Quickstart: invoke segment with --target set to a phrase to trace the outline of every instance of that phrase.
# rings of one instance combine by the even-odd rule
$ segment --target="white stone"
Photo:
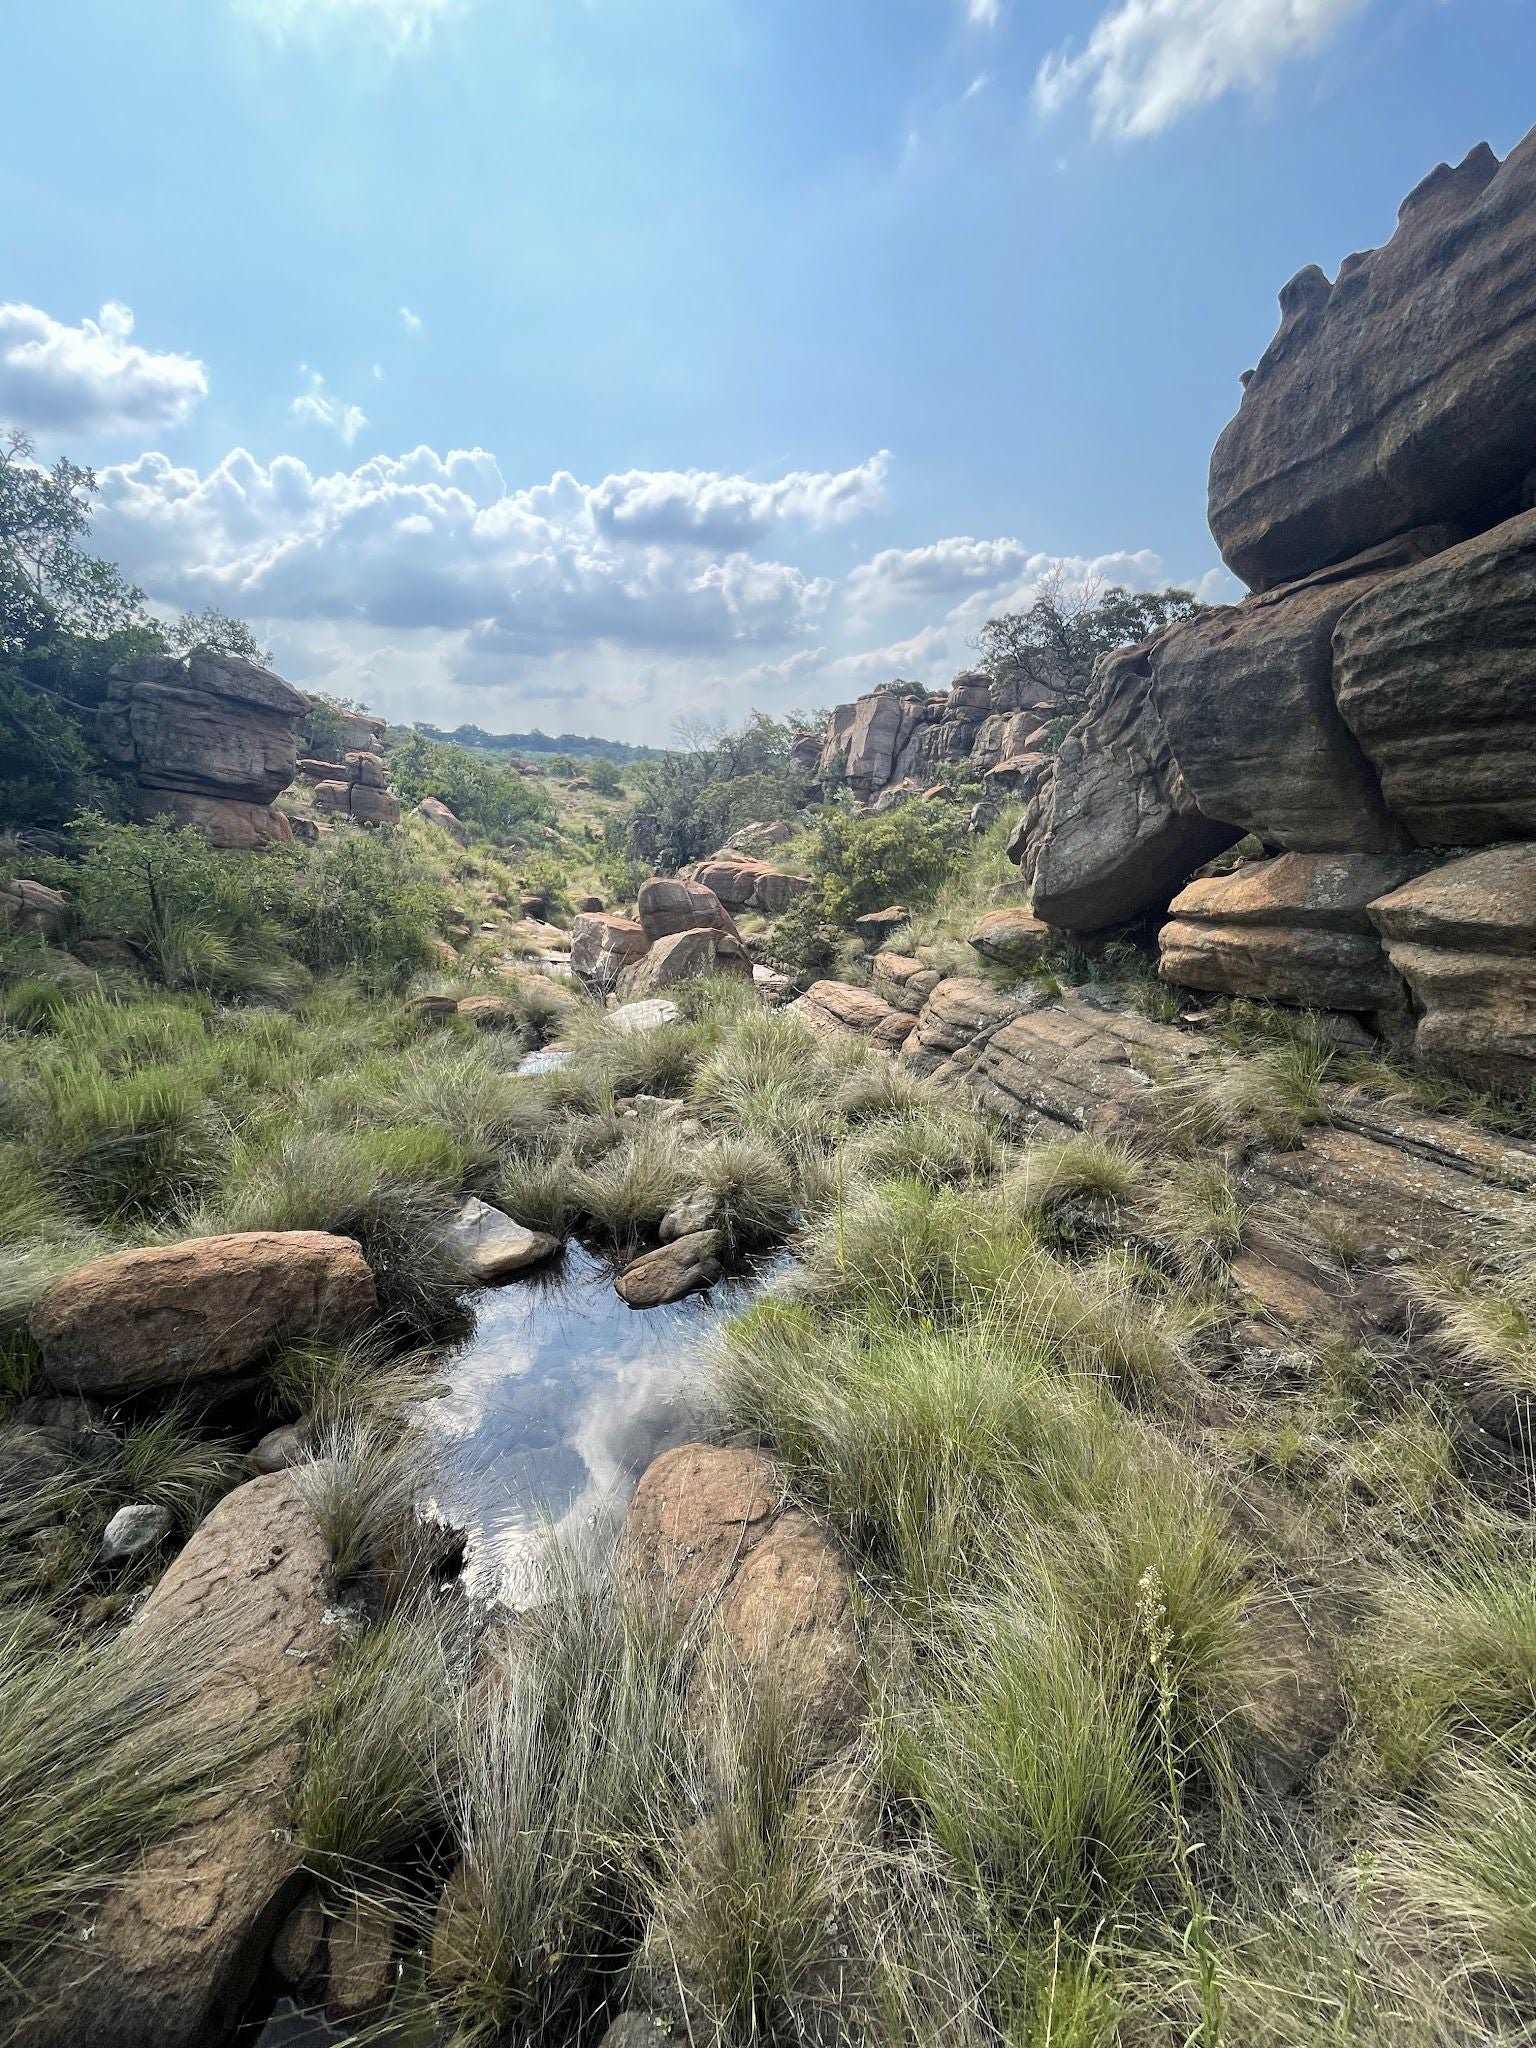
[[[171,1516],[167,1507],[145,1503],[133,1503],[119,1508],[109,1520],[103,1537],[100,1554],[103,1561],[116,1562],[133,1557],[157,1545],[169,1531]]]
[[[445,1231],[448,1242],[460,1253],[468,1276],[479,1284],[493,1285],[551,1257],[559,1248],[559,1240],[544,1233],[529,1230],[509,1216],[474,1196],[466,1197]]]

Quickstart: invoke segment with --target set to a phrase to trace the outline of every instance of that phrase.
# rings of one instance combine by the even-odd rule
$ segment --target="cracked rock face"
[[[1346,258],[1333,284],[1315,267],[1304,271],[1281,293],[1281,322],[1212,458],[1209,497],[1210,526],[1227,565],[1252,589],[1267,590],[1430,521],[1467,518],[1485,526],[1501,502],[1514,511],[1536,442],[1536,140],[1527,136],[1503,164],[1482,144],[1457,167],[1439,166],[1403,203],[1396,232],[1382,248]]]

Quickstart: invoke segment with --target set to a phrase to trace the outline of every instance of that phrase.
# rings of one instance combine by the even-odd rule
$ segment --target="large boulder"
[[[262,805],[270,803],[293,779],[297,758],[296,737],[309,711],[309,699],[270,671],[235,656],[196,652],[184,656],[150,655],[121,666],[113,674],[101,719],[101,743],[110,760],[130,771],[143,789],[182,791]]]
[[[1372,900],[1422,872],[1426,857],[1413,855],[1288,853],[1274,860],[1250,864],[1229,875],[1197,879],[1175,898],[1159,937],[1161,978],[1200,990],[1348,1012],[1393,1012],[1405,999],[1367,910]]]
[[[722,965],[715,935],[708,929],[695,928],[678,931],[654,942],[638,962],[623,971],[617,992],[628,1001],[648,998],[685,980],[715,973]],[[750,975],[750,966],[744,954],[738,955]]]
[[[393,825],[398,823],[400,814],[399,799],[386,790],[364,782],[349,779],[345,781],[325,781],[316,785],[313,793],[316,807],[334,815],[345,816],[365,825]]]
[[[197,827],[215,848],[226,851],[261,852],[271,845],[290,843],[295,837],[292,823],[282,812],[269,805],[178,790],[143,788],[134,793],[133,808],[142,821],[168,816],[176,825]]]
[[[1486,849],[1434,869],[1372,902],[1369,913],[1395,970],[1408,983],[1419,1016],[1414,1047],[1420,1057],[1469,1081],[1526,1090],[1536,1081],[1536,843]]]
[[[437,798],[428,796],[415,806],[413,814],[442,831],[462,847],[469,844],[469,829],[448,805]]]
[[[883,950],[876,954],[870,964],[873,988],[876,994],[894,1008],[914,1015],[920,1011],[942,979],[940,973],[916,957]]]
[[[961,1079],[982,1106],[1008,1123],[1029,1130],[1066,1126],[1079,1129],[1110,1129],[1132,1112],[1157,1080],[1178,1074],[1189,1062],[1189,1042],[1184,1033],[1138,1015],[1103,1011],[1070,996],[1057,1005],[1017,1015],[993,1028],[938,1072],[938,1080]]]
[[[690,879],[710,889],[728,910],[754,910],[774,916],[783,911],[794,898],[808,891],[813,885],[809,878],[788,874],[750,857],[718,854],[694,866]]]
[[[1333,693],[1333,632],[1339,619],[1394,571],[1446,545],[1456,535],[1442,527],[1406,536],[1359,560],[1233,606],[1219,607],[1176,625],[1157,641],[1152,657],[1153,695],[1172,754],[1202,814],[1289,850],[1378,852],[1398,849],[1412,843],[1402,825],[1390,815],[1373,770],[1342,716]]]
[[[1514,505],[1536,450],[1536,136],[1530,136],[1501,164],[1483,144],[1453,170],[1442,164],[1404,200],[1395,234],[1383,248],[1346,258],[1333,284],[1316,266],[1303,270],[1281,293],[1281,326],[1246,386],[1239,411],[1220,438],[1210,466],[1210,529],[1229,567],[1253,589],[1270,589],[1421,524],[1464,517],[1479,527]]]
[[[1386,801],[1423,846],[1466,846],[1536,836],[1536,511],[1529,511],[1380,583],[1341,617],[1334,635],[1338,707],[1378,774]]]
[[[959,976],[942,980],[926,1000],[903,1050],[903,1062],[921,1074],[932,1074],[962,1052],[969,1053],[991,1033],[1019,1013],[1019,999],[978,978]]]
[[[11,880],[0,880],[0,931],[38,934],[46,938],[56,935],[64,920],[69,900],[65,893],[29,878],[19,878]]]
[[[87,1264],[55,1283],[32,1309],[28,1327],[39,1350],[44,1377],[56,1388],[87,1394],[124,1395],[192,1380],[236,1374],[258,1364],[277,1346],[291,1341],[338,1341],[358,1331],[376,1311],[373,1277],[355,1241],[317,1231],[236,1233],[111,1254]]]
[[[1151,667],[1156,641],[1117,651],[1100,661],[1091,705],[1063,739],[1051,778],[1042,784],[1009,848],[1031,884],[1033,912],[1045,922],[1061,928],[1094,931],[1125,921],[1149,909],[1161,910],[1190,874],[1241,836],[1236,827],[1204,817],[1176,762],[1153,696]]]
[[[649,943],[690,930],[701,930],[740,939],[736,925],[713,890],[701,883],[653,876],[640,885],[637,902],[638,919]]]
[[[577,973],[606,989],[615,986],[623,970],[644,956],[649,942],[643,927],[638,921],[601,913],[589,913],[576,917],[571,932],[571,967]]]
[[[983,914],[969,933],[967,943],[987,960],[1019,972],[1025,972],[1041,966],[1055,938],[1049,926],[1021,906],[1001,906]]]
[[[663,1454],[643,1474],[630,1506],[620,1553],[624,1573],[669,1603],[682,1619],[706,1620],[747,1666],[765,1670],[821,1739],[835,1741],[853,1729],[863,1711],[862,1657],[855,1628],[852,1571],[845,1555],[822,1525],[782,1500],[782,1484],[769,1458],[758,1452],[689,1444]]]
[[[193,1710],[204,1734],[227,1729],[233,1746],[266,1729],[276,1738],[203,1799],[188,1820],[146,1851],[99,1899],[86,1925],[56,1945],[9,2041],[26,2048],[216,2048],[234,2035],[274,1937],[305,1886],[302,1844],[289,1823],[303,1755],[294,1730],[327,1674],[337,1646],[329,1554],[306,1500],[301,1475],[284,1471],[240,1485],[213,1509],[157,1585],[127,1631],[127,1643],[143,1646],[172,1668],[184,1662],[200,1675]]]

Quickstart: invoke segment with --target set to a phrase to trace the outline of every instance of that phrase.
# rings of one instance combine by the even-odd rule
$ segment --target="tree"
[[[995,681],[1051,701],[1073,717],[1087,706],[1095,665],[1101,656],[1119,647],[1138,642],[1208,608],[1188,590],[1173,587],[1141,594],[1117,585],[1101,588],[1091,580],[1074,587],[1059,573],[1042,580],[1034,603],[1025,612],[1004,614],[986,621],[975,639],[982,669]]]
[[[262,647],[248,625],[210,604],[200,611],[183,613],[166,631],[167,644],[178,653],[196,651],[235,656],[269,668],[273,659],[272,651]]]
[[[715,851],[730,834],[745,823],[782,816],[791,805],[788,787],[789,756],[793,735],[788,726],[762,713],[754,713],[744,726],[735,730],[707,721],[684,719],[676,723],[677,749],[636,765],[628,780],[636,795],[636,819],[645,821],[645,843],[658,868],[682,866]]]

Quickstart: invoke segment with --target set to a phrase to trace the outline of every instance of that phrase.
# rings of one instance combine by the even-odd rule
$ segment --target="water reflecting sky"
[[[536,1561],[552,1527],[560,1533],[615,1524],[641,1471],[659,1452],[699,1434],[703,1413],[701,1377],[711,1338],[761,1289],[763,1278],[736,1280],[655,1310],[631,1311],[615,1292],[611,1267],[573,1243],[558,1266],[479,1295],[475,1332],[442,1365],[448,1391],[429,1405],[425,1417],[442,1445],[433,1504],[444,1520],[469,1532],[467,1583],[470,1592],[517,1602],[536,1596]]]

